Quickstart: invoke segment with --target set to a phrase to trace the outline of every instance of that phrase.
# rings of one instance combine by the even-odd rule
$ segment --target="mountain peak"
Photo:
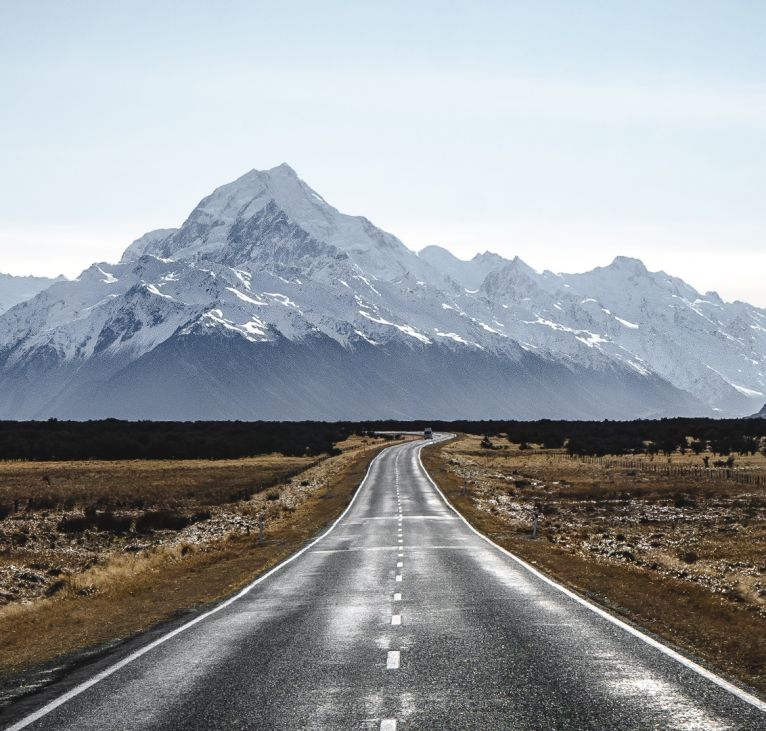
[[[514,256],[512,260],[503,259],[502,257],[498,257],[498,266],[496,271],[504,276],[514,275],[536,276],[538,273],[518,256]]]
[[[295,178],[299,177],[295,171],[288,163],[284,162],[264,172],[271,174],[276,174],[287,175]]]
[[[508,260],[496,253],[485,250],[484,252],[476,254],[471,260],[472,262],[488,264],[495,264],[499,266],[507,262]]]
[[[465,288],[477,290],[488,274],[508,263],[506,259],[496,254],[487,251],[477,254],[469,261],[459,258],[447,249],[437,245],[430,245],[420,250],[417,255],[437,270],[446,275]]]
[[[447,249],[437,244],[431,244],[433,245],[428,245],[418,251],[418,256],[427,259],[435,257],[439,257],[448,260],[456,260],[459,258]]]
[[[518,292],[522,289],[529,291],[539,289],[540,275],[516,255],[512,260],[502,260],[503,265],[496,268],[489,272],[482,286],[485,291],[501,296],[510,291]]]
[[[511,265],[518,269],[525,270],[525,271],[534,272],[535,270],[525,262],[517,255],[510,261]]]
[[[617,256],[607,268],[616,271],[625,271],[634,274],[645,274],[649,272],[643,262],[639,259],[625,256]]]
[[[199,204],[201,206],[207,203],[228,203],[233,200],[238,204],[250,201],[260,201],[264,199],[274,199],[280,204],[304,198],[312,198],[323,203],[323,199],[301,180],[295,170],[286,163],[264,170],[253,169],[231,182],[219,187]]]
[[[293,181],[300,181],[298,174],[288,163],[284,162],[268,169],[263,169],[253,168],[230,183],[224,185],[223,188],[237,184],[248,183],[261,183],[265,180],[280,178]]]
[[[307,236],[323,245],[330,245],[349,257],[353,263],[376,277],[393,280],[409,270],[422,280],[426,273],[422,262],[395,237],[377,228],[367,218],[341,213],[304,182],[286,162],[266,170],[251,170],[233,181],[218,187],[198,204],[180,228],[166,237],[154,232],[134,242],[123,257],[123,261],[131,261],[146,253],[163,258],[212,263],[230,259],[237,252],[262,252],[264,247],[275,252],[283,244],[293,243]]]

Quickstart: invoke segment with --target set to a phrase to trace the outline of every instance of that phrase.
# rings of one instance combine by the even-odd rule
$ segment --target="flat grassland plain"
[[[491,438],[491,448],[481,446],[481,436],[462,436],[423,452],[423,463],[455,507],[482,533],[576,591],[722,672],[766,693],[766,487],[691,476],[671,476],[569,459],[563,451],[510,443],[500,436]],[[703,456],[676,455],[655,458],[659,465],[701,465]],[[738,465],[766,471],[766,458],[761,453],[737,459]],[[531,537],[534,513],[538,514],[538,538]]]
[[[0,706],[17,694],[20,674],[33,672],[24,682],[30,691],[36,686],[37,671],[45,663],[111,644],[190,609],[230,594],[298,549],[342,512],[362,479],[373,456],[391,441],[382,438],[353,436],[335,445],[341,452],[334,456],[295,457],[276,454],[229,460],[153,460],[34,462],[16,461],[0,462],[0,503],[5,506],[0,525]],[[264,527],[263,541],[258,527],[262,516]]]

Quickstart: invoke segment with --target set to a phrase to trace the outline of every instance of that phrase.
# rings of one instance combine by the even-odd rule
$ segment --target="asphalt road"
[[[447,506],[419,463],[420,441],[391,447],[375,460],[352,505],[331,531],[235,600],[138,655],[118,658],[121,666],[102,664],[99,674],[42,707],[9,728],[84,731],[88,729],[420,729],[611,729],[766,729],[766,706],[703,675],[539,576],[479,536]]]

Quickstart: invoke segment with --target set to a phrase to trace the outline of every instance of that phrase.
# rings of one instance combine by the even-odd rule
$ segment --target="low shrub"
[[[59,522],[57,528],[59,532],[70,533],[82,532],[87,529],[93,526],[95,520],[89,515],[76,515],[62,518]]]
[[[140,516],[136,520],[135,528],[137,533],[145,533],[157,530],[181,530],[186,527],[192,522],[190,518],[182,513],[174,510],[156,510],[145,512]]]
[[[95,526],[98,530],[116,533],[125,533],[130,531],[132,519],[128,516],[118,516],[110,511],[97,513],[95,520]]]

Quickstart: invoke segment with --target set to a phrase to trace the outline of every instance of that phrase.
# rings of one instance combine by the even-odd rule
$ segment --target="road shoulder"
[[[716,673],[746,687],[748,691],[762,698],[766,695],[766,670],[762,665],[749,659],[759,652],[764,641],[763,620],[757,615],[719,601],[711,601],[704,591],[691,589],[668,577],[648,576],[634,566],[604,564],[569,553],[543,537],[533,540],[527,529],[522,532],[499,514],[479,507],[471,486],[464,490],[465,482],[450,463],[449,441],[423,450],[421,456],[424,466],[455,509],[479,532],[575,593]]]

